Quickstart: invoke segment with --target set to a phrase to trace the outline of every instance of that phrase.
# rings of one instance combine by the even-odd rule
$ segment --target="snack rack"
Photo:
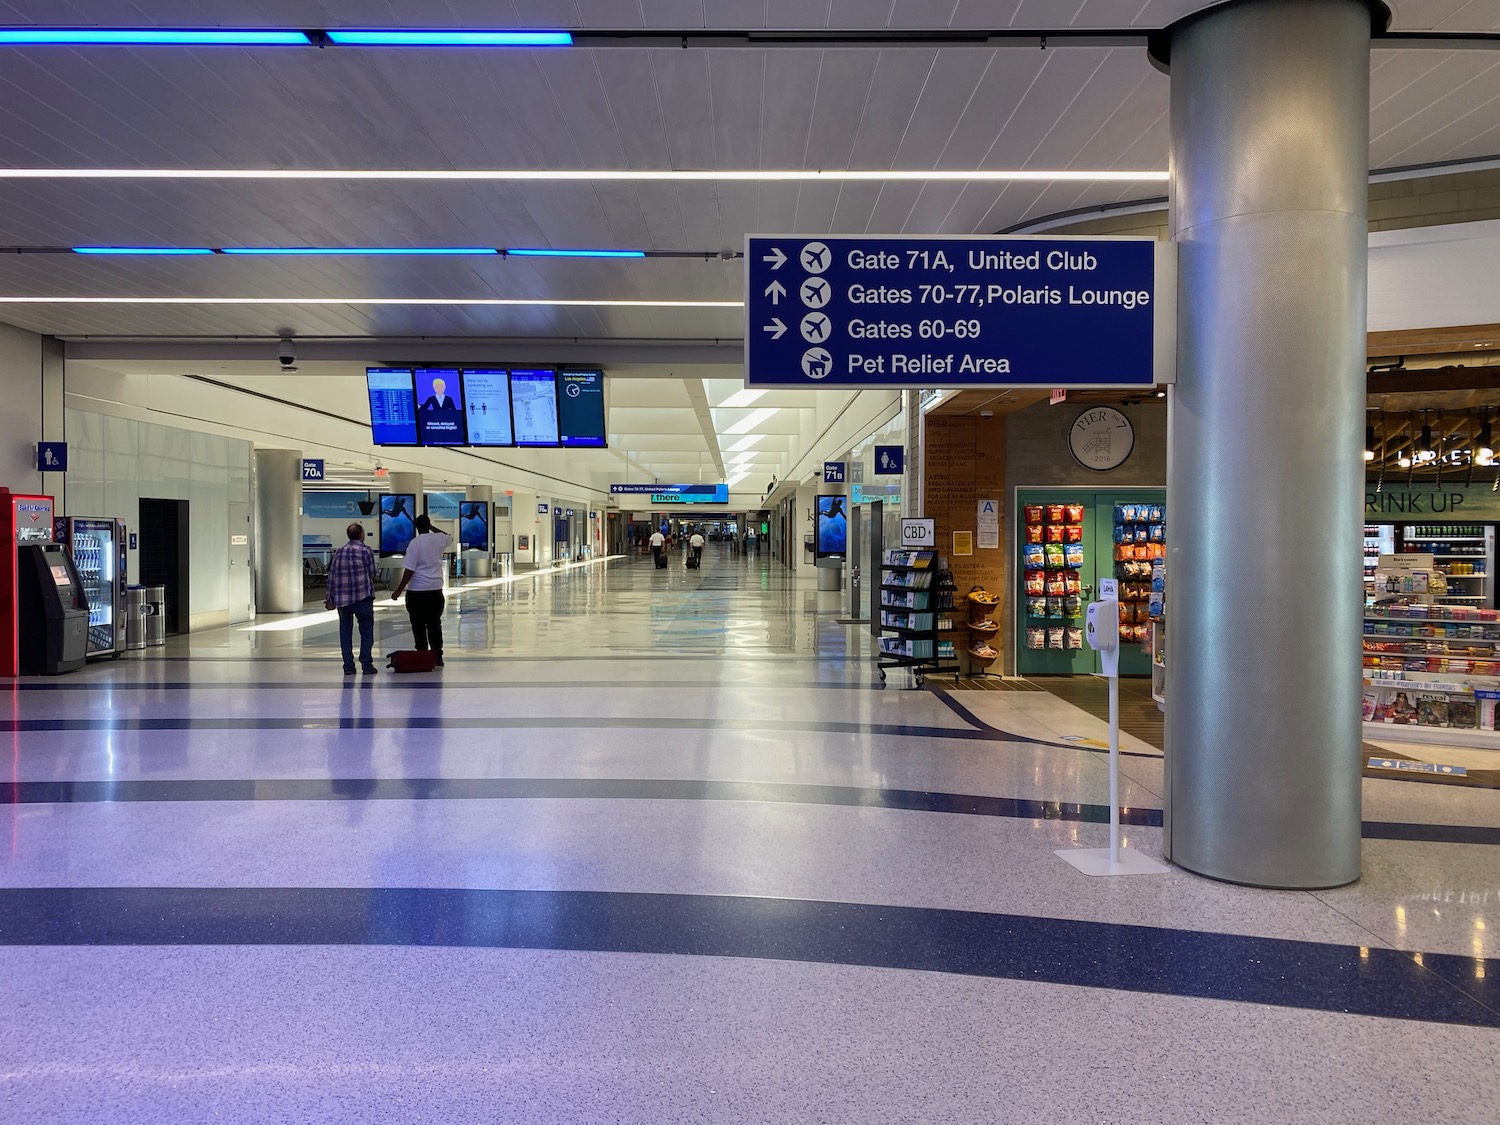
[[[886,680],[886,669],[894,667],[911,668],[919,686],[924,676],[934,672],[958,671],[956,663],[943,663],[943,645],[952,643],[940,638],[940,614],[953,612],[951,576],[937,567],[937,551],[932,549],[906,550],[883,551],[880,588],[880,628],[878,669],[882,680]]]
[[[1085,564],[1084,505],[1079,503],[1031,504],[1024,508],[1023,579],[1025,598],[1025,647],[1031,651],[1054,650],[1078,653],[1083,647],[1084,593],[1081,572]]]
[[[1165,561],[1165,505],[1145,503],[1116,503],[1114,507],[1113,554],[1115,562],[1115,577],[1119,581],[1120,641],[1151,649],[1150,623],[1153,616],[1152,597],[1157,577],[1154,564]],[[1164,568],[1161,576],[1164,583]]]

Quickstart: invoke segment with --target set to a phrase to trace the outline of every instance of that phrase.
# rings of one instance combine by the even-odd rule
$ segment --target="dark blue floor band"
[[[915,970],[1500,1029],[1500,962],[1437,954],[1414,957],[1394,950],[1065,919],[820,901],[639,893],[388,888],[42,888],[0,890],[0,946],[340,945],[509,948],[726,957]]]
[[[590,688],[685,689],[699,688],[717,690],[741,685],[737,680],[569,680],[538,682],[530,681],[469,681],[420,678],[416,676],[394,675],[378,682],[381,690],[394,688],[424,690],[557,690],[573,692]],[[197,691],[214,690],[230,691],[305,690],[318,685],[304,681],[236,681],[232,682],[75,680],[22,680],[6,686],[18,691],[35,692]],[[836,681],[809,681],[796,684],[797,689],[834,690],[861,692],[897,692],[898,688],[878,682]],[[331,678],[324,686],[339,687],[342,681]],[[359,687],[376,685],[367,680],[358,680]],[[985,725],[973,719],[974,725]]]
[[[172,802],[286,802],[309,801],[586,799],[716,801],[807,804],[1051,821],[1108,823],[1107,805],[903,789],[678,779],[550,778],[310,778],[302,779],[223,779],[0,782],[0,805]],[[1365,821],[1364,838],[1500,846],[1500,827]],[[1160,828],[1164,820],[1160,808],[1123,808],[1120,819],[1123,825]]]

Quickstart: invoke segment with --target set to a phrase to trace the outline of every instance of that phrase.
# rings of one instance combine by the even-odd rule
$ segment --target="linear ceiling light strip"
[[[324,47],[329,45],[361,47],[443,47],[524,48],[565,47],[573,45],[572,35],[567,31],[362,29],[316,30],[260,29],[173,29],[151,28],[119,29],[84,27],[60,28],[0,28],[0,46],[225,46]]]
[[[413,181],[575,182],[831,182],[1166,182],[1170,174],[1164,170],[989,169],[781,170],[734,169],[652,170],[610,169],[264,169],[70,168],[0,168],[0,180],[100,180]]]
[[[562,299],[558,298],[468,298],[264,297],[52,296],[0,296],[0,305],[231,305],[256,306],[292,305],[313,306],[414,306],[589,307],[743,309],[742,301],[686,300]]]

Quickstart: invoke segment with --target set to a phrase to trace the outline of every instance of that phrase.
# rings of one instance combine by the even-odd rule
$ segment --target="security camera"
[[[279,344],[278,357],[282,370],[286,372],[293,372],[297,371],[296,362],[296,353],[293,341],[289,338],[282,338]]]

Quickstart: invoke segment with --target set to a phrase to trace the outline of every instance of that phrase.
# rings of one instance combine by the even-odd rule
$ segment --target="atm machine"
[[[88,658],[118,658],[125,650],[127,552],[125,523],[112,518],[62,516],[54,519],[54,540],[67,548],[83,584],[83,592],[90,611]]]
[[[19,614],[20,673],[24,675],[55,675],[83,668],[87,658],[90,612],[82,581],[69,553],[61,544],[49,543],[23,543],[17,547],[17,594]]]

